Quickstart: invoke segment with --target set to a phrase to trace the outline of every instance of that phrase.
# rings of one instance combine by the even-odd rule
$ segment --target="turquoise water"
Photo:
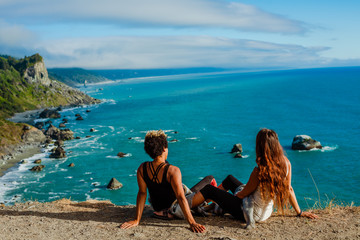
[[[360,68],[355,67],[246,73],[231,72],[227,73],[193,74],[127,80],[111,84],[90,86],[82,90],[94,97],[105,100],[102,104],[81,108],[67,109],[62,112],[62,116],[69,119],[67,126],[82,138],[66,142],[67,158],[60,160],[49,159],[46,152],[29,159],[27,164],[19,165],[9,170],[0,180],[0,202],[7,201],[7,203],[28,200],[50,201],[65,197],[80,201],[88,199],[107,199],[116,204],[135,204],[137,191],[136,170],[140,163],[149,159],[143,149],[143,141],[146,131],[153,129],[163,129],[168,133],[170,140],[177,138],[177,142],[169,143],[169,162],[181,168],[184,183],[190,186],[206,175],[213,174],[219,183],[226,175],[232,174],[245,183],[255,165],[255,137],[261,127],[275,129],[293,167],[293,176],[292,183],[301,207],[311,207],[319,199],[317,189],[319,190],[321,200],[334,199],[348,203],[360,204],[360,151],[358,147],[360,132],[359,118],[360,114]],[[299,134],[306,134],[321,142],[325,149],[305,152],[290,150],[293,137]],[[236,159],[229,152],[235,143],[242,143],[244,159]],[[45,169],[39,173],[34,173],[27,170],[33,166],[32,160],[42,158]],[[106,186],[113,176],[125,185],[120,190],[107,190]],[[79,113],[84,117],[84,121],[75,121],[75,113]],[[128,157],[120,158],[116,156],[118,152],[126,152]],[[75,163],[75,168],[68,168],[69,163]],[[58,127],[60,119],[53,124]],[[90,133],[92,127],[98,131]],[[91,113],[86,113],[86,109],[90,109]],[[84,137],[91,134],[91,138]]]

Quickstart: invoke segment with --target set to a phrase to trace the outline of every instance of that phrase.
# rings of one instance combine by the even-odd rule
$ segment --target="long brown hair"
[[[257,135],[256,140],[256,160],[259,170],[259,174],[258,176],[262,199],[270,199],[274,200],[275,204],[282,213],[288,201],[289,193],[288,171],[286,162],[287,160],[282,147],[280,144],[277,133],[275,131],[268,129],[261,129]]]

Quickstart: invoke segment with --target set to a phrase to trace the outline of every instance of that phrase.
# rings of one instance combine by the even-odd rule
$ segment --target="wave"
[[[94,182],[90,184],[93,186],[100,186],[100,182]]]
[[[141,133],[147,133],[149,131],[156,131],[159,129],[155,130],[143,130],[139,132]],[[174,130],[168,129],[170,130],[161,130],[166,133],[171,132],[175,132],[175,130]]]
[[[106,157],[106,158],[113,159],[120,159],[120,157],[119,156],[109,155],[107,156]],[[123,156],[126,157],[130,157],[133,155],[131,153],[127,153]]]
[[[91,193],[101,190],[100,188],[95,188],[93,189],[90,190]]]
[[[339,148],[339,146],[337,145],[333,146],[323,146],[322,149],[315,148],[308,150],[299,150],[299,152],[307,152],[311,151],[309,152],[315,151],[326,152],[330,152],[335,150]]]
[[[101,99],[102,103],[99,104],[108,104],[112,105],[116,104],[116,100],[112,99]]]
[[[0,202],[7,202],[11,204],[13,196],[10,196],[11,192],[14,192],[14,190],[18,189],[25,185],[33,183],[37,183],[46,175],[45,172],[34,173],[28,170],[37,164],[32,163],[36,160],[39,159],[45,160],[49,153],[45,148],[44,152],[36,154],[28,158],[23,159],[22,163],[19,163],[7,170],[4,175],[0,179]],[[28,181],[28,176],[31,176],[32,180]],[[24,179],[24,181],[19,181],[19,179]],[[16,194],[19,195],[21,194]]]
[[[338,145],[334,146],[325,146],[321,149],[319,150],[322,152],[334,151],[334,150],[338,149]]]

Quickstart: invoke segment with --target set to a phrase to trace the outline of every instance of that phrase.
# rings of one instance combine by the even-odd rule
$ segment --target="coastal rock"
[[[37,122],[37,124],[36,122],[34,126],[39,129],[42,129],[44,127],[44,123],[42,122]]]
[[[95,132],[95,130],[96,129],[92,128],[91,127],[90,132]]]
[[[67,166],[70,167],[74,167],[76,165],[73,163],[71,163]]]
[[[63,123],[68,123],[68,119],[64,118],[63,120],[62,118]]]
[[[51,144],[53,140],[50,138],[52,137],[46,136],[45,144]]]
[[[63,146],[64,145],[64,141],[62,140],[58,140],[53,144],[56,146]]]
[[[45,135],[51,137],[49,138],[56,139],[57,141],[59,134],[60,136],[60,131],[61,133],[60,129],[59,129],[52,125],[51,124],[47,130],[46,129]]]
[[[53,153],[51,153],[49,157],[52,158],[64,158],[66,157],[65,150],[61,147],[60,146],[56,148]]]
[[[23,141],[23,142],[30,143],[37,143],[44,142],[46,140],[46,136],[43,133],[43,132],[36,128],[32,128],[29,130],[25,131],[21,137]]]
[[[62,129],[60,132],[60,134],[58,138],[60,140],[67,141],[65,140],[70,140],[74,139],[74,135],[73,137],[74,133],[69,129]]]
[[[49,120],[45,122],[45,125],[49,125],[53,123],[51,122],[53,121]]]
[[[87,113],[91,112],[91,110],[87,109],[86,111]]]
[[[59,126],[59,128],[65,128],[67,126],[63,123],[60,123]]]
[[[80,116],[75,119],[77,120],[84,120],[83,117]]]
[[[174,140],[170,140],[169,142],[178,142],[178,140],[176,139],[172,139]]]
[[[46,167],[43,165],[37,165],[39,166],[35,166],[30,169],[30,171],[32,171],[37,172],[42,171],[43,167],[44,168]]]
[[[296,135],[293,140],[292,145],[292,149],[295,150],[308,150],[316,148],[321,149],[322,149],[322,146],[320,142],[313,139],[310,136],[306,135]]]
[[[80,117],[81,115],[77,113],[76,115],[75,113],[75,117]]]
[[[87,135],[86,138],[91,138],[93,136]]]
[[[75,139],[82,139],[78,136],[76,136]]]
[[[56,110],[45,109],[45,110],[40,113],[39,118],[59,118],[61,117],[60,113]]]
[[[45,133],[45,135],[55,140],[61,140],[65,141],[67,140],[71,140],[74,138],[73,135],[74,133],[69,129],[61,129],[61,130],[52,125],[50,125],[50,126]]]
[[[122,152],[120,152],[116,155],[121,158],[126,156],[126,154]]]
[[[242,158],[242,154],[241,153],[237,153],[234,157],[235,158]]]
[[[239,142],[238,144],[234,144],[232,149],[231,152],[232,153],[240,153],[244,150],[242,150],[242,146]]]
[[[36,160],[32,163],[39,164],[41,163],[41,159],[38,159]]]
[[[112,189],[113,190],[121,188],[123,185],[123,184],[119,182],[116,178],[112,178],[107,186],[108,189]]]
[[[23,128],[23,131],[27,131],[31,129],[31,127],[27,125],[26,124]]]

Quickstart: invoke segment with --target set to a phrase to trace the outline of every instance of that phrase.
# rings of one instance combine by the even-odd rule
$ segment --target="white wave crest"
[[[100,182],[94,182],[90,184],[93,186],[99,186],[100,184]]]
[[[191,137],[189,138],[185,138],[188,140],[200,140],[196,137]]]
[[[338,145],[334,145],[336,146],[323,146],[322,149],[315,148],[308,150],[299,150],[299,152],[306,152],[313,151],[328,152],[333,151],[337,149],[338,149]]]
[[[324,146],[321,150],[320,148],[321,152],[333,151],[337,149],[338,149],[338,145],[334,146]]]

